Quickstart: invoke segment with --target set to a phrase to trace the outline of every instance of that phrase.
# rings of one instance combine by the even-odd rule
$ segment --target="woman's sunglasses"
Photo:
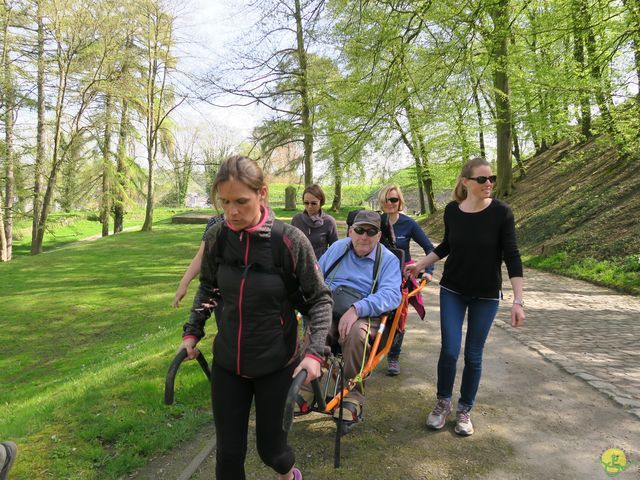
[[[399,202],[399,198],[396,197],[386,198],[386,202],[393,203],[395,203],[394,204]]]
[[[366,233],[368,237],[372,237],[376,235],[379,231],[377,228],[373,227],[366,229],[362,227],[358,226],[354,227],[353,228],[354,232],[359,235],[361,235],[366,232]]]
[[[470,180],[474,180],[479,184],[485,184],[488,180],[493,184],[495,184],[497,179],[497,175],[492,175],[490,176],[484,176],[470,177],[466,177]]]
[[[319,205],[319,202],[312,201],[310,202],[308,201],[304,201],[303,204],[307,206],[312,205],[310,206],[315,206]]]

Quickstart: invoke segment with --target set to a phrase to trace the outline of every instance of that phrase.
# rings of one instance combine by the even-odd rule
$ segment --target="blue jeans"
[[[391,347],[388,354],[388,360],[397,360],[400,355],[405,331],[396,331],[395,337]]]
[[[437,399],[451,399],[456,373],[456,364],[461,349],[462,329],[464,318],[467,311],[467,330],[465,342],[464,365],[458,408],[465,408],[469,409],[473,406],[481,377],[483,348],[498,308],[499,300],[465,296],[444,288],[440,288],[441,351],[438,363]]]

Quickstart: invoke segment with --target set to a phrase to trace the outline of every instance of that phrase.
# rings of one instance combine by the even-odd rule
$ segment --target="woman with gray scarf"
[[[292,219],[291,224],[301,230],[310,241],[312,245],[317,259],[324,253],[331,244],[338,240],[337,229],[335,219],[331,216],[326,214],[321,210],[325,202],[325,196],[321,188],[318,185],[314,184],[305,188],[303,195],[304,212],[296,214]]]

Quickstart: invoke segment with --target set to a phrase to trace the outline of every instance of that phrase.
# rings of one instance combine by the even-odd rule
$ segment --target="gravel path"
[[[345,479],[449,479],[475,478],[487,479],[609,479],[599,462],[603,452],[613,447],[622,449],[628,458],[627,469],[616,477],[623,479],[640,479],[640,357],[638,346],[640,335],[640,299],[620,294],[584,282],[526,269],[525,291],[527,320],[524,327],[516,330],[509,326],[511,293],[507,291],[486,347],[482,382],[472,417],[477,432],[470,438],[461,438],[453,434],[453,418],[442,431],[432,432],[423,426],[435,396],[436,367],[440,340],[438,313],[437,283],[428,287],[424,296],[429,320],[421,323],[414,314],[410,315],[399,378],[384,375],[386,365],[381,365],[367,385],[366,421],[344,440],[343,447],[343,467],[335,471],[332,466],[333,444],[332,422],[317,414],[294,424],[290,438],[306,480]],[[210,430],[197,434],[188,445],[154,461],[133,478],[178,478],[203,446],[212,441],[212,434]],[[267,479],[276,477],[258,460],[254,445],[250,444],[247,460],[247,479]],[[214,459],[211,453],[191,478],[213,479]]]

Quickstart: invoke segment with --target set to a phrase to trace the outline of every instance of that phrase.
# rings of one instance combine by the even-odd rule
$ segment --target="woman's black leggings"
[[[248,424],[252,400],[255,396],[256,426],[256,440],[258,452],[263,462],[280,474],[284,474],[291,470],[295,461],[294,453],[287,443],[287,433],[282,430],[283,409],[288,390],[292,381],[292,375],[295,365],[291,365],[264,377],[256,378],[245,378],[216,366],[214,361],[212,368],[212,396],[217,448],[216,459],[216,480],[245,480],[244,464],[247,448]]]

